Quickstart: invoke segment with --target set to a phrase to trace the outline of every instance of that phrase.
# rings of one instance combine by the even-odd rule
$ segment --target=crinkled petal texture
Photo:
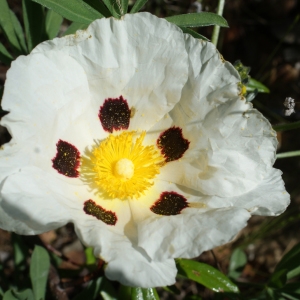
[[[105,269],[107,277],[129,286],[151,287],[174,284],[176,273],[174,257],[192,258],[204,251],[232,240],[252,214],[265,215],[277,215],[284,211],[290,201],[281,178],[281,172],[272,168],[275,159],[276,141],[275,134],[267,120],[240,96],[238,74],[232,65],[224,61],[213,45],[185,35],[174,25],[145,13],[124,16],[120,21],[113,18],[97,20],[90,25],[88,29],[66,37],[42,43],[27,57],[19,57],[8,71],[2,105],[9,112],[0,123],[7,127],[13,138],[0,152],[0,227],[22,234],[36,234],[57,228],[71,221],[82,243],[94,247],[94,253],[108,263]],[[106,178],[101,173],[103,169],[108,170],[115,188],[107,190],[105,186]],[[135,184],[125,184],[137,172]],[[139,192],[134,189],[137,184],[148,187]],[[138,153],[137,157],[128,160],[130,151]],[[142,132],[141,137],[130,140],[134,135]],[[100,171],[94,172],[98,163]],[[92,164],[85,164],[92,157]]]

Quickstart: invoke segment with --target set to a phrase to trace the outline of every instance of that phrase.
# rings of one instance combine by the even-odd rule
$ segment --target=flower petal
[[[109,226],[93,217],[88,215],[82,216],[74,216],[75,229],[80,239],[86,244],[94,247],[94,252],[95,256],[99,257],[108,263],[105,269],[105,273],[108,278],[112,280],[117,280],[123,284],[129,286],[139,286],[144,288],[158,286],[170,285],[174,283],[177,271],[173,259],[169,259],[162,262],[158,262],[150,258],[145,251],[137,246],[137,238],[136,225],[132,222],[131,213],[129,209],[128,202],[120,201],[119,205],[114,207],[118,220],[115,226]]]
[[[126,14],[120,21],[113,18],[97,20],[90,25],[85,31],[80,31],[73,35],[43,43],[36,47],[33,52],[43,52],[55,49],[66,53],[77,60],[84,69],[88,78],[90,91],[93,103],[93,108],[98,110],[107,98],[117,98],[121,96],[128,101],[129,107],[134,113],[129,126],[129,130],[146,130],[151,127],[170,110],[179,101],[182,88],[187,79],[188,65],[182,31],[176,26],[162,19],[157,18],[148,13]]]
[[[176,124],[180,126],[194,122],[198,122],[204,119],[209,112],[213,110],[219,105],[228,101],[240,98],[238,84],[240,80],[238,73],[232,65],[224,60],[213,44],[193,38],[189,35],[185,35],[186,49],[189,55],[189,75],[188,80],[182,91],[180,102],[174,108],[170,114]]]
[[[247,209],[250,213],[254,215],[275,216],[280,214],[285,211],[290,202],[290,198],[289,194],[285,191],[284,183],[281,177],[282,171],[275,169],[271,169],[265,177],[259,184],[256,188],[244,194],[237,197],[229,198],[214,197],[208,202],[211,207],[230,206],[238,207]]]
[[[246,225],[250,215],[246,210],[233,207],[222,209],[210,209],[203,211],[196,208],[188,208],[183,210],[181,214],[174,216],[153,216],[146,219],[138,224],[139,244],[148,254],[152,259],[164,261],[165,259],[174,257],[191,258],[198,256],[204,251],[209,250],[215,247],[226,243],[232,240],[237,233]]]
[[[99,125],[98,114],[98,110],[92,111],[90,105],[89,89],[87,79],[83,69],[75,60],[62,53],[52,51],[44,54],[39,53],[25,57],[21,56],[13,63],[11,68],[8,72],[2,104],[4,109],[11,112],[2,118],[1,123],[3,126],[7,127],[13,138],[19,145],[22,141],[27,142],[34,137],[35,145],[31,155],[36,158],[48,155],[53,155],[53,149],[58,140],[62,139],[76,145],[81,151],[96,138],[102,138],[107,135],[101,129]]]
[[[48,174],[34,167],[25,167],[18,172],[8,176],[2,185],[0,192],[0,196],[2,200],[0,204],[2,210],[12,218],[24,223],[24,229],[20,226],[15,227],[15,229],[18,233],[37,234],[63,226],[70,221],[70,212],[64,204],[66,204],[66,195],[71,194],[59,188],[63,185],[56,185],[55,178]],[[28,228],[32,229],[30,232]]]

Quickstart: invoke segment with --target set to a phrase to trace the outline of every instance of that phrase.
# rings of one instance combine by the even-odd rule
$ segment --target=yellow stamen
[[[153,180],[157,174],[159,174],[160,168],[163,164],[164,160],[159,151],[153,146],[143,146],[142,143],[145,137],[145,131],[135,138],[135,131],[125,131],[118,135],[111,134],[103,141],[99,145],[95,145],[91,153],[82,160],[81,174],[82,178],[89,183],[91,187],[96,188],[102,193],[106,193],[109,197],[123,199],[140,197],[148,189],[153,185]]]

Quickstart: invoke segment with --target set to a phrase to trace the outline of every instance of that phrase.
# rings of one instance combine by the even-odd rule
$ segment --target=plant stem
[[[276,158],[278,159],[283,158],[298,156],[300,156],[300,150],[296,151],[293,151],[281,153],[277,154]]]
[[[216,46],[217,46],[219,35],[220,30],[220,26],[215,25],[213,30],[211,42]],[[219,0],[218,4],[217,13],[218,15],[222,16],[225,3],[225,0]]]
[[[295,129],[300,128],[300,121],[297,121],[297,122],[282,124],[275,125],[274,124],[273,129],[278,132],[279,131],[283,131]]]

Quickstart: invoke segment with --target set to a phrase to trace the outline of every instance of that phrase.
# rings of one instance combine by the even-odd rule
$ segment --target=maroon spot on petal
[[[57,151],[56,156],[52,159],[53,165],[52,163],[52,167],[58,171],[59,173],[64,175],[68,177],[78,177],[79,173],[78,170],[77,170],[80,164],[80,153],[76,147],[69,143],[61,140],[60,139],[56,145],[57,149]]]
[[[106,210],[100,206],[96,204],[93,200],[87,200],[84,204],[84,206],[83,210],[84,210],[86,214],[91,215],[95,217],[105,223],[109,225],[115,225],[117,221],[117,217],[115,213],[111,211]]]
[[[160,197],[150,208],[150,210],[156,214],[169,216],[170,215],[175,215],[180,214],[181,211],[185,208],[189,206],[186,199],[181,195],[175,192],[163,192]]]
[[[182,129],[178,127],[172,127],[166,130],[167,131],[162,132],[157,140],[157,145],[161,150],[161,152],[164,156],[167,162],[173,161],[178,159],[182,157],[185,152],[188,149],[190,142],[182,136]]]
[[[109,98],[105,100],[103,105],[100,108],[98,115],[102,125],[103,129],[111,133],[115,130],[128,129],[130,120],[131,111],[126,100],[125,101],[121,95],[119,98]]]

